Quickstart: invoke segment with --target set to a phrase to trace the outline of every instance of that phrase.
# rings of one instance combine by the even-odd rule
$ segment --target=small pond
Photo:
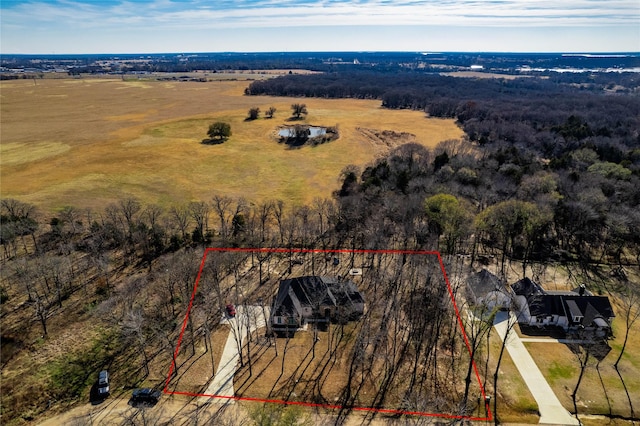
[[[323,136],[327,133],[327,128],[325,127],[309,126],[308,128],[309,134],[309,138],[313,138]],[[284,128],[279,130],[278,135],[282,137],[289,138],[293,138],[296,136],[295,131],[295,127]]]

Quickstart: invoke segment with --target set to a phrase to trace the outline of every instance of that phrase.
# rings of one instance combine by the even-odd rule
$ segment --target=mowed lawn
[[[3,198],[10,197],[33,203],[45,210],[55,210],[66,205],[98,208],[125,196],[135,196],[145,202],[167,205],[194,200],[209,200],[213,194],[222,194],[257,202],[267,199],[280,199],[293,204],[307,203],[315,197],[327,197],[338,188],[340,171],[348,164],[364,166],[391,148],[368,137],[359,128],[405,132],[415,135],[416,141],[431,148],[443,140],[462,137],[463,133],[452,120],[427,118],[419,111],[387,110],[380,107],[380,101],[311,99],[243,96],[248,81],[168,82],[145,80],[124,81],[119,79],[68,79],[21,80],[1,82],[1,189]],[[306,103],[309,113],[303,122],[320,126],[339,126],[340,139],[325,145],[292,150],[277,142],[275,134],[278,127],[289,123],[291,103]],[[222,145],[202,145],[209,125],[218,119],[231,123],[233,136]],[[278,108],[274,118],[245,121],[248,109],[255,106],[264,111],[271,106]]]

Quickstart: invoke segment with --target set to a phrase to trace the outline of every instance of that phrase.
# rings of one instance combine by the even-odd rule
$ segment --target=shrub
[[[247,120],[255,120],[259,118],[260,110],[258,107],[254,107],[249,109],[248,114]]]

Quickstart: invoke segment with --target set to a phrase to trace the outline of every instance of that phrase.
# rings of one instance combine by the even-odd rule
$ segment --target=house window
[[[289,324],[292,325],[296,325],[297,323],[295,318],[293,317],[289,317],[288,320]]]
[[[277,324],[282,324],[282,319],[281,317],[277,317],[277,321],[276,319]]]

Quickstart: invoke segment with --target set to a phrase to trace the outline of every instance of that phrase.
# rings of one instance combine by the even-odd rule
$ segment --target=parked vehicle
[[[161,395],[160,391],[149,388],[141,388],[133,391],[132,400],[134,403],[147,404],[155,405],[158,401]]]
[[[98,386],[97,388],[98,396],[102,398],[106,398],[110,393],[109,374],[107,370],[102,370],[104,371],[100,371],[98,378]]]
[[[227,304],[225,309],[228,316],[231,317],[235,317],[236,314],[236,310],[234,305],[232,304]]]

